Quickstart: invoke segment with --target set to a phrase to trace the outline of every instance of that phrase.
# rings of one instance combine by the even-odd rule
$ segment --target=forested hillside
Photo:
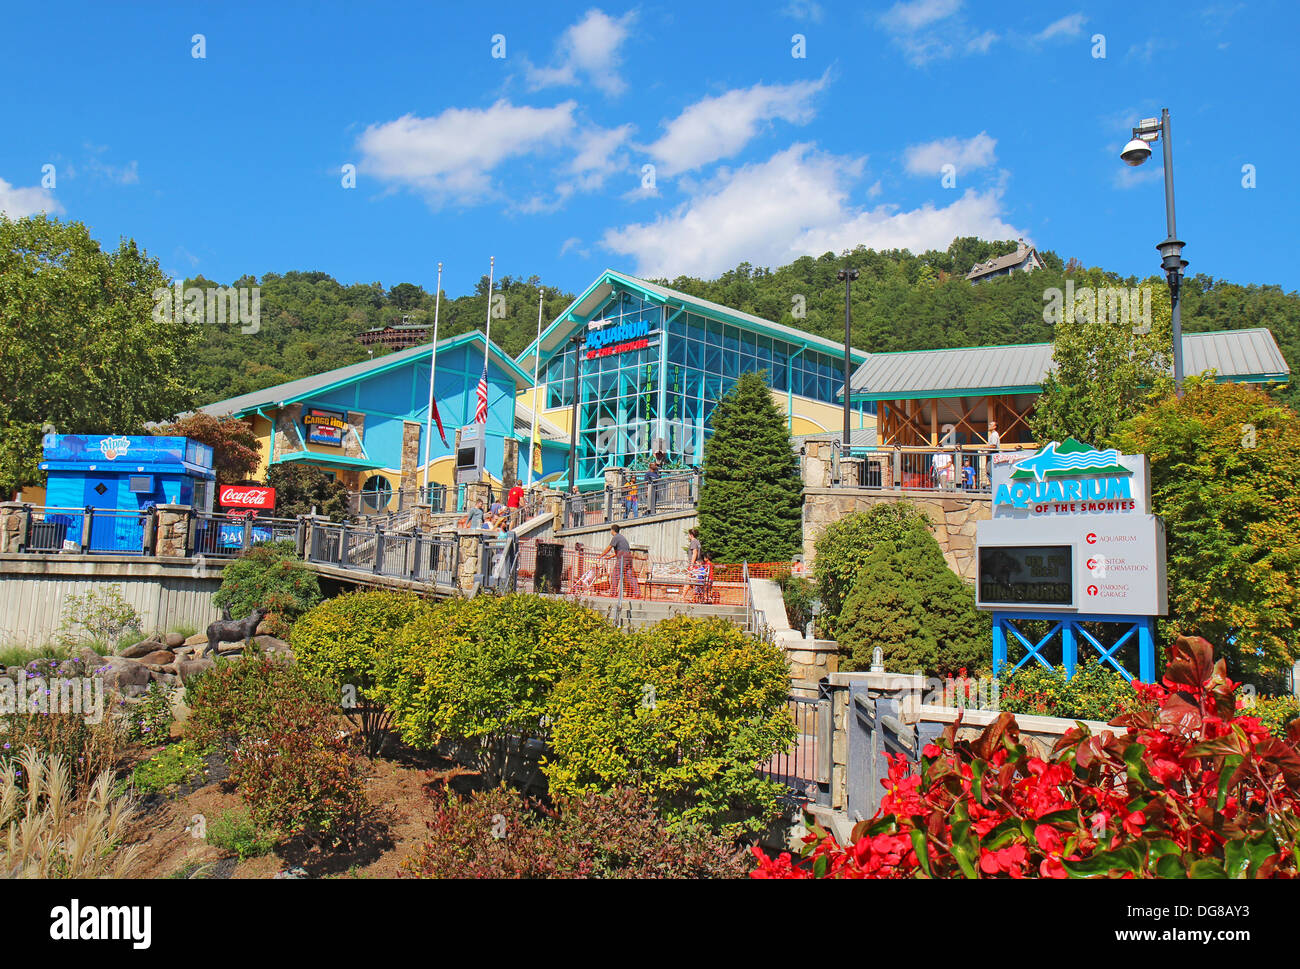
[[[842,340],[844,292],[835,272],[847,263],[862,271],[852,288],[854,346],[872,352],[1049,341],[1053,330],[1043,319],[1044,289],[1059,286],[1082,267],[1072,259],[1068,265],[1052,251],[1042,251],[1047,269],[972,285],[963,278],[974,263],[1014,250],[1016,242],[958,238],[944,251],[871,250],[860,248],[847,255],[804,257],[774,270],[743,264],[712,281],[685,277],[658,281],[706,299],[836,340]],[[209,402],[368,358],[368,351],[354,339],[368,327],[401,322],[433,324],[434,297],[424,287],[404,282],[386,289],[380,283],[343,285],[324,272],[292,272],[233,280],[230,285],[261,285],[262,324],[259,333],[244,335],[237,326],[206,326],[196,377],[200,401]],[[1293,366],[1300,360],[1300,295],[1274,286],[1242,286],[1198,274],[1185,280],[1184,327],[1190,331],[1267,326]],[[539,278],[504,276],[496,281],[495,291],[506,294],[506,318],[493,321],[493,340],[514,356],[535,337]],[[484,325],[487,276],[482,277],[474,294],[442,300],[439,337],[453,336]],[[545,286],[544,320],[548,323],[574,298],[572,294]],[[1132,286],[1144,281],[1103,272],[1111,285]],[[1300,398],[1294,385],[1279,394],[1294,406]],[[795,319],[796,297],[802,297],[806,315]],[[220,285],[199,277],[186,286]]]

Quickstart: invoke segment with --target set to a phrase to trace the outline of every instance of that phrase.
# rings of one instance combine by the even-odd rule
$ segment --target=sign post
[[[1061,665],[1070,677],[1076,668],[1080,643],[1095,649],[1102,659],[1130,680],[1134,677],[1120,662],[1119,649],[1132,643],[1137,646],[1140,680],[1151,683],[1155,678],[1154,617],[1168,614],[1164,527],[1160,519],[1150,513],[1150,486],[1146,457],[1094,449],[1071,438],[1062,443],[1052,442],[1028,457],[998,455],[992,472],[993,518],[977,525],[977,607],[993,612],[994,674],[1006,666],[1009,641],[1018,641],[1027,651],[1014,669],[1033,659],[1050,669],[1053,665],[1043,651],[1060,640]],[[1035,619],[1052,623],[1046,636],[1027,637],[1019,625]],[[1095,624],[1103,622],[1114,635],[1107,645],[1096,636]]]

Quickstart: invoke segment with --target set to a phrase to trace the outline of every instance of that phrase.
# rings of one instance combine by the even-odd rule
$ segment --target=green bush
[[[1018,714],[1029,714],[1107,722],[1115,717],[1141,708],[1141,701],[1127,679],[1095,655],[1076,667],[1074,677],[1067,678],[1061,667],[1048,669],[1032,660],[1011,676],[1002,678],[999,683],[1000,710]]]
[[[827,638],[838,639],[838,622],[846,601],[866,561],[879,543],[898,540],[906,533],[918,530],[929,532],[930,522],[926,514],[910,502],[898,501],[874,505],[866,512],[854,513],[829,524],[816,540],[813,576],[823,609],[818,621],[818,633]]]
[[[461,798],[442,790],[430,794],[437,806],[425,843],[404,867],[421,878],[740,878],[754,866],[750,855],[734,846],[730,840],[699,828],[669,830],[647,797],[631,789],[559,801],[555,809],[541,808],[508,789],[494,788]]]
[[[185,727],[186,737],[198,745],[231,747],[246,738],[264,730],[277,706],[289,698],[305,693],[332,710],[337,707],[337,696],[332,686],[310,678],[294,665],[280,659],[254,654],[235,660],[220,658],[216,660],[214,668],[191,681],[187,689],[187,703],[191,711]]]
[[[809,579],[784,573],[777,581],[781,589],[787,618],[791,628],[803,632],[813,617],[813,605],[817,600],[816,587]]]
[[[397,636],[392,647],[381,656],[376,696],[391,712],[393,726],[408,744],[430,748],[444,738],[473,743],[475,765],[494,781],[503,775],[511,737],[521,740],[544,736],[555,685],[578,668],[583,651],[617,639],[619,633],[597,613],[566,601],[524,594],[448,600],[416,616]]]
[[[674,826],[701,823],[728,833],[762,830],[779,811],[780,786],[758,774],[758,769],[794,741],[795,730],[787,709],[789,674],[783,655],[775,646],[753,639],[725,620],[676,617],[634,636],[607,638],[589,645],[577,674],[560,685],[551,708],[553,759],[544,766],[552,795],[577,797],[631,785],[653,798],[665,819]]]
[[[153,756],[137,765],[132,772],[131,780],[134,787],[145,794],[162,793],[173,787],[190,781],[205,769],[206,751],[191,742],[181,741],[165,748]]]
[[[949,569],[937,541],[926,531],[912,526],[895,539],[878,542],[865,562],[840,616],[838,638],[846,669],[869,669],[874,647],[882,648],[885,669],[907,674],[919,669],[928,676],[948,676],[977,667],[991,650],[991,618],[975,608],[974,592]]]
[[[239,619],[247,615],[259,605],[270,612],[265,621],[272,635],[286,637],[295,619],[322,601],[317,575],[297,559],[294,542],[287,540],[255,546],[224,566],[221,586],[212,599],[216,607],[228,606],[233,617]]]
[[[265,831],[244,811],[230,810],[223,813],[208,825],[206,842],[223,851],[234,854],[242,861],[267,854],[275,845],[274,833]]]
[[[294,626],[291,641],[297,663],[307,675],[335,687],[342,699],[344,711],[360,728],[370,757],[377,755],[391,720],[389,713],[377,702],[375,694],[376,673],[381,655],[391,648],[397,633],[430,605],[414,593],[374,590],[342,595],[322,603],[300,618]]]
[[[1287,738],[1287,725],[1295,720],[1300,719],[1300,697],[1292,695],[1279,696],[1255,696],[1244,704],[1241,714],[1258,718],[1273,736],[1283,739]]]
[[[170,738],[170,728],[174,720],[171,702],[172,688],[155,680],[138,704],[128,705],[125,719],[127,740],[148,745],[164,743]]]

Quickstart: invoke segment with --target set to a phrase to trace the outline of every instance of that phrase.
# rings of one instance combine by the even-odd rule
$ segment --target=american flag
[[[487,419],[487,411],[488,407],[487,402],[488,395],[487,364],[485,360],[483,371],[477,386],[477,402],[475,422],[481,424],[485,424]]]

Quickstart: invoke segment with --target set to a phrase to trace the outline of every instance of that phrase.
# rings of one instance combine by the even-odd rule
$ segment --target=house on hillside
[[[427,342],[428,328],[423,324],[408,324],[403,317],[403,322],[369,329],[359,334],[357,340],[364,346],[381,346],[391,349],[402,349]]]
[[[1025,245],[1024,240],[1020,238],[1018,247],[1015,252],[976,264],[965,277],[968,281],[979,282],[1001,276],[1008,276],[1016,272],[1028,272],[1045,267],[1045,263],[1037,252],[1036,248]]]

